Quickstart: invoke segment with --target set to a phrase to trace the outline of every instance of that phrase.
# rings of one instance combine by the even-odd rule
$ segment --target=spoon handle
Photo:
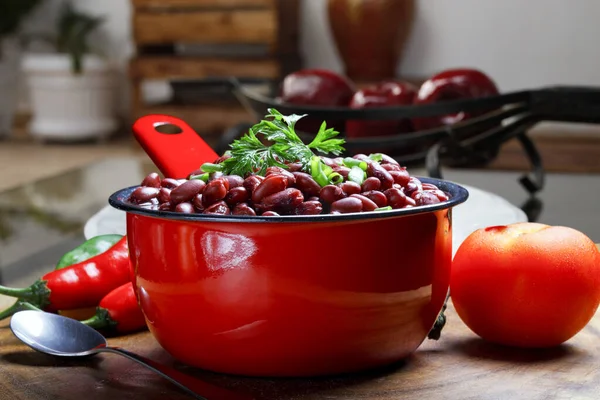
[[[100,352],[108,352],[122,355],[140,364],[165,378],[196,399],[201,400],[209,400],[201,396],[189,387],[193,387],[197,390],[211,395],[219,399],[248,399],[250,398],[242,395],[201,381],[167,366],[161,364],[126,350],[116,347],[104,347],[95,349]]]

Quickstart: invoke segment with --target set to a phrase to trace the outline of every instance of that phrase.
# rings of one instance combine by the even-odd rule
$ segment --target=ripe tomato
[[[486,340],[502,344],[523,347],[549,347],[558,345],[571,338],[587,324],[595,313],[600,302],[600,252],[592,241],[584,234],[571,228],[533,223],[519,223],[511,225],[491,227],[475,231],[463,242],[457,251],[452,265],[450,288],[451,297],[458,315],[471,330]]]

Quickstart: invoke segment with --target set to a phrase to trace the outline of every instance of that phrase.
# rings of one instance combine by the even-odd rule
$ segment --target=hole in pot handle
[[[183,128],[182,130],[179,126],[166,122],[156,122],[155,124],[154,122],[154,127],[157,132],[164,134],[179,134],[183,132]]]

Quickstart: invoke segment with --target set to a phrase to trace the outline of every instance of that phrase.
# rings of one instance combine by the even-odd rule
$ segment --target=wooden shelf
[[[275,3],[275,0],[132,0],[132,3],[135,8],[149,8],[163,10],[173,8],[187,8],[194,9],[209,8],[213,9],[234,8],[266,8],[273,7]]]
[[[277,15],[274,10],[264,9],[254,10],[225,10],[191,11],[171,13],[137,12],[133,18],[133,30],[135,42],[139,46],[150,44],[154,45],[176,43],[246,43],[268,44],[274,49],[277,38]]]
[[[255,118],[238,104],[229,105],[215,102],[205,105],[182,104],[147,105],[141,90],[143,82],[151,79],[169,81],[181,79],[200,80],[208,78],[261,78],[276,82],[286,74],[301,67],[302,62],[299,53],[299,0],[130,0],[133,7],[132,21],[136,55],[129,63],[129,74],[132,87],[132,120],[148,114],[168,114],[182,119],[203,135],[221,135],[224,131],[241,122],[252,122]],[[187,87],[186,92],[194,91],[193,87]]]
[[[134,80],[145,79],[164,79],[195,78],[200,79],[210,77],[252,77],[274,79],[279,78],[281,65],[277,59],[236,59],[214,58],[161,56],[144,56],[132,59],[130,63],[130,78]]]

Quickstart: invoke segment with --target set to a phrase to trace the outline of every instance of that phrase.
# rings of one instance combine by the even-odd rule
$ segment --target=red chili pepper
[[[27,288],[18,289],[0,286],[0,294],[19,298],[14,306],[0,313],[0,319],[6,318],[16,312],[25,303],[34,307],[48,311],[66,310],[97,306],[107,293],[120,286],[130,281],[130,265],[126,235],[106,251],[91,258],[62,269],[56,270],[46,274],[39,280]]]
[[[146,327],[145,318],[138,304],[132,283],[129,282],[113,290],[103,298],[96,310],[96,314],[89,319],[82,322],[96,329],[113,329],[117,332],[122,333],[126,333],[136,331]]]

